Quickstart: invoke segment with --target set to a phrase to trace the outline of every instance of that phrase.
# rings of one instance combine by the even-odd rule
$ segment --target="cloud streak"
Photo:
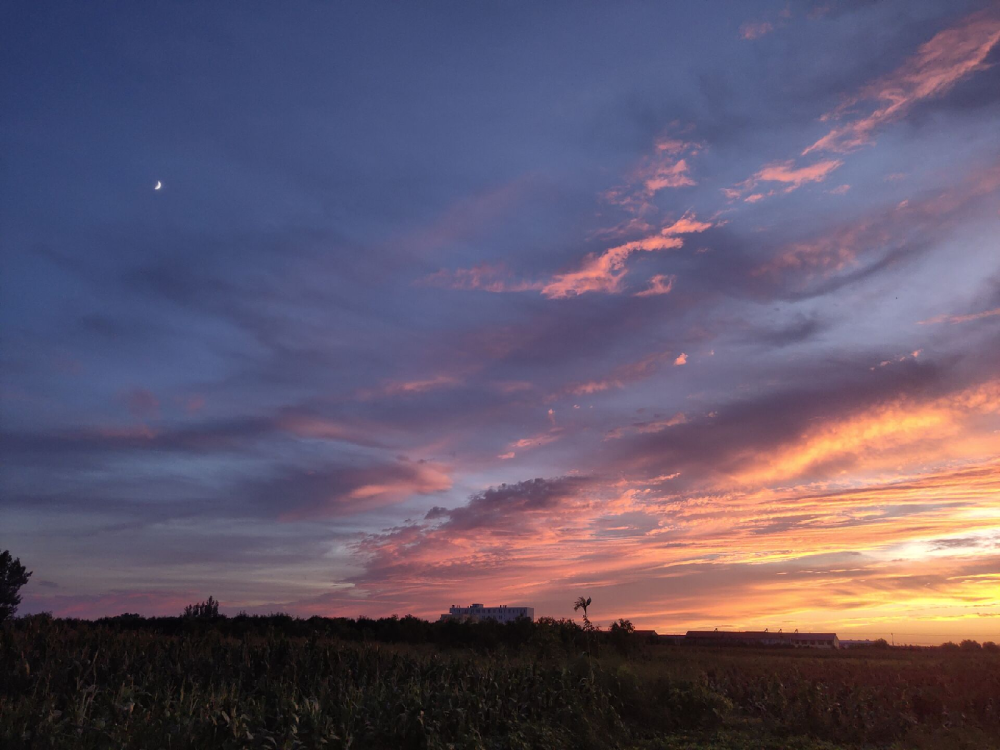
[[[654,252],[682,248],[684,244],[684,235],[703,232],[714,226],[711,222],[699,221],[693,213],[687,213],[676,221],[662,228],[658,234],[612,247],[599,254],[593,253],[587,256],[577,270],[556,275],[542,290],[542,294],[551,299],[563,299],[592,292],[619,293],[622,289],[623,280],[628,271],[626,265],[630,256],[638,252]]]
[[[823,116],[824,120],[846,120],[804,150],[802,156],[817,151],[849,152],[873,142],[877,131],[886,125],[903,118],[920,102],[942,96],[963,79],[986,68],[988,56],[1000,41],[1000,19],[995,12],[984,11],[970,16],[952,28],[939,32],[893,72],[869,84],[847,99],[833,111]],[[869,107],[872,102],[876,106],[865,114],[851,116],[856,109]]]

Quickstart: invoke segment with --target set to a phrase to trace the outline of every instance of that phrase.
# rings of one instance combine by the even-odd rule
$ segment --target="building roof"
[[[832,640],[838,637],[833,633],[788,633],[777,631],[687,631],[687,637],[698,638],[712,638],[742,640],[749,639],[774,639],[778,638],[792,640]]]

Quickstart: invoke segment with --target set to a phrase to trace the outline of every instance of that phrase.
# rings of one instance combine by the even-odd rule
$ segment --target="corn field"
[[[571,652],[541,656],[528,646],[485,653],[428,646],[351,643],[324,635],[288,636],[279,632],[249,632],[237,637],[208,628],[178,635],[29,617],[0,627],[0,748],[528,748],[875,748],[1000,748],[1000,658],[990,653],[945,655],[935,652],[904,652],[875,655],[790,653],[651,647],[631,655],[590,656]]]

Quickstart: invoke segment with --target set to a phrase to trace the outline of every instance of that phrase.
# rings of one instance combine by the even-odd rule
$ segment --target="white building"
[[[534,617],[534,609],[530,607],[501,605],[496,607],[485,607],[480,603],[474,603],[468,607],[451,606],[448,614],[441,615],[441,620],[455,619],[476,621],[481,620],[494,620],[502,623],[511,622],[523,617],[533,621]]]

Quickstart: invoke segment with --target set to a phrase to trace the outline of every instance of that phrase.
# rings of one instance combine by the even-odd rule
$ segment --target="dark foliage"
[[[32,573],[26,570],[18,558],[13,558],[9,551],[3,550],[0,554],[0,623],[16,614],[16,610],[21,601],[19,591],[28,581]]]
[[[13,620],[0,628],[0,747],[7,748],[538,748],[820,748],[847,747],[1000,748],[1000,656],[986,650],[906,649],[830,651],[738,648],[654,647],[637,637],[629,656],[588,657],[581,650],[591,635],[572,622],[547,619],[509,623],[428,622],[413,618],[299,620],[290,616],[146,619],[128,614],[95,622],[30,617]],[[631,635],[623,622],[614,632],[599,633],[605,639]]]
[[[186,618],[209,619],[214,619],[219,617],[219,602],[210,596],[206,601],[189,605],[186,606],[183,615]]]

